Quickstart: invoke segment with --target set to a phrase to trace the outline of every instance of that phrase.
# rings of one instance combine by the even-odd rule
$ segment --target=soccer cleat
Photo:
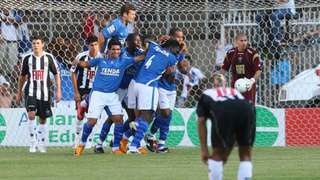
[[[128,140],[126,139],[122,139],[120,142],[120,148],[119,148],[122,152],[126,153],[127,151]]]
[[[144,147],[140,147],[137,149],[140,154],[145,154],[143,155],[148,154],[148,152]]]
[[[77,119],[79,120],[83,120],[84,119],[84,115],[87,110],[87,108],[85,107],[83,107],[79,104],[81,103],[78,103],[77,108]]]
[[[30,153],[34,153],[37,152],[37,147],[35,143],[31,145],[30,146],[29,151]]]
[[[149,151],[154,152],[156,151],[157,147],[157,142],[154,137],[155,136],[153,136],[149,134],[148,133],[145,137],[146,146]]]
[[[47,151],[47,150],[44,144],[39,144],[38,147],[38,151],[41,153],[46,153]]]
[[[77,146],[74,151],[74,156],[80,156],[84,150],[85,146],[86,145],[81,144]]]
[[[158,144],[157,147],[156,152],[159,153],[167,153],[169,151],[168,147],[164,144]]]
[[[114,154],[118,155],[125,154],[124,152],[119,149],[115,150],[114,151],[113,149],[112,154]]]
[[[136,149],[130,149],[132,150],[128,149],[127,154],[140,154],[140,152]]]
[[[102,145],[99,144],[94,147],[94,152],[97,153],[104,153],[104,149],[103,149]]]

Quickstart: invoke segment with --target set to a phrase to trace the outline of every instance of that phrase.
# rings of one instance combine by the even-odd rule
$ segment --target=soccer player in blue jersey
[[[108,53],[106,58],[100,58],[94,59],[90,61],[74,61],[74,64],[77,64],[81,67],[91,67],[96,66],[97,70],[90,97],[89,107],[87,117],[88,121],[84,124],[83,131],[80,144],[75,148],[74,156],[80,156],[83,151],[88,137],[92,131],[93,128],[105,107],[109,110],[108,115],[115,124],[115,128],[114,141],[112,149],[112,153],[117,154],[123,154],[123,152],[119,150],[120,141],[122,137],[123,121],[123,116],[122,107],[117,94],[116,95],[116,90],[118,89],[124,73],[125,69],[136,62],[143,60],[145,56],[143,55],[135,57],[136,58],[126,56],[126,54],[120,55],[121,47],[121,43],[115,39],[111,39],[108,44]]]
[[[109,25],[103,28],[102,31],[99,36],[99,44],[102,49],[103,52],[104,50],[105,44],[107,44],[108,40],[112,37],[117,37],[123,46],[125,45],[125,41],[128,35],[128,24],[134,22],[136,17],[136,11],[135,7],[131,4],[127,3],[128,4],[123,5],[120,10],[120,17],[118,17],[112,21]]]
[[[128,92],[128,109],[136,109],[139,115],[135,120],[135,122],[137,125],[137,129],[132,141],[129,146],[128,153],[140,153],[138,149],[139,145],[145,134],[148,128],[149,124],[153,119],[153,113],[157,108],[159,96],[158,87],[158,82],[163,73],[169,74],[174,71],[175,71],[176,57],[180,50],[179,42],[173,39],[169,39],[160,46],[155,43],[149,43],[148,50],[143,65],[135,78],[130,82]]]
[[[119,99],[122,104],[126,110],[128,115],[128,119],[124,124],[123,128],[123,132],[126,132],[129,128],[129,123],[133,121],[134,121],[135,117],[134,111],[132,109],[128,109],[127,106],[127,97],[128,87],[130,82],[140,69],[144,61],[140,61],[135,63],[127,68],[125,71],[118,90],[117,91],[118,96],[119,94]],[[126,45],[127,45],[123,50],[122,54],[123,53],[130,57],[135,57],[143,54],[144,52],[141,48],[141,40],[139,35],[135,33],[131,33],[133,34],[129,34],[126,40]],[[99,153],[103,153],[104,152],[103,147],[103,142],[104,142],[112,124],[112,121],[105,121],[102,127],[98,142],[96,146],[95,147],[95,152]],[[123,135],[126,137],[132,136],[130,135],[132,134],[127,134],[127,136]],[[129,133],[132,131],[128,132]]]
[[[169,127],[172,117],[172,112],[174,108],[176,100],[176,89],[175,76],[175,72],[163,75],[159,81],[159,110],[156,114],[156,117],[151,127],[150,132],[146,137],[147,147],[150,151],[163,152],[168,152],[168,148],[165,143],[169,132]],[[185,61],[185,55],[187,51],[186,47],[186,43],[184,41],[184,35],[181,30],[176,28],[172,28],[169,33],[170,37],[177,40],[180,44],[181,50],[177,57],[177,63],[180,63],[181,61]],[[159,140],[157,143],[155,135],[158,130],[160,130],[160,135]]]

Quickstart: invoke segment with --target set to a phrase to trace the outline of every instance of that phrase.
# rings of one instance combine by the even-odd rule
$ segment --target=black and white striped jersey
[[[25,94],[29,96],[33,97],[39,100],[48,101],[50,100],[50,92],[49,94],[50,86],[50,74],[51,72],[54,76],[55,75],[60,73],[58,64],[52,54],[45,52],[43,52],[42,56],[38,57],[33,54],[33,52],[27,54],[23,57],[21,75],[23,76],[28,75],[28,78],[27,83],[25,87]]]
[[[82,68],[78,66],[72,66],[70,70],[72,72],[77,74],[78,90],[83,89],[88,90],[92,88],[93,83],[96,71],[96,67],[84,68]],[[79,61],[89,61],[92,59],[97,58],[101,58],[103,57],[101,53],[97,53],[99,54],[95,57],[90,57],[89,55],[89,51],[85,51],[80,53],[76,56],[76,60]]]
[[[214,118],[212,117],[215,112],[219,112],[220,113],[222,111],[227,112],[231,112],[234,110],[228,110],[229,106],[225,106],[224,104],[234,101],[246,101],[241,93],[236,90],[237,89],[229,88],[224,88],[220,87],[222,88],[216,88],[205,90],[201,96],[198,103],[196,112],[197,112],[198,117],[199,116],[210,118]]]

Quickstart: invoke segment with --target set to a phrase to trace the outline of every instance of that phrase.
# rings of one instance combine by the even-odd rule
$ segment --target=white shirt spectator
[[[284,0],[278,0],[278,4],[279,4],[278,8],[281,9],[290,9],[291,13],[294,14],[296,13],[295,4],[294,0],[287,0],[287,2],[284,2]]]
[[[188,85],[192,86],[190,87],[197,85],[199,85],[201,79],[205,78],[205,76],[201,71],[200,69],[193,67],[192,66],[189,72],[189,76],[188,74],[189,81]]]
[[[219,42],[215,50],[216,55],[215,64],[216,65],[218,66],[223,64],[224,58],[228,50],[229,50],[234,47],[233,46],[232,44],[225,44],[225,45],[219,41]]]
[[[17,36],[19,40],[24,40],[23,37],[25,36],[26,39],[24,39],[30,41],[30,39],[28,27],[26,23],[22,23],[24,24],[21,24],[17,30]]]
[[[7,81],[3,75],[0,75],[0,86],[5,85],[10,86],[9,82]]]
[[[12,12],[10,12],[9,16],[4,15],[6,14],[1,13],[1,21],[2,19],[1,28],[1,34],[4,39],[4,40],[9,41],[17,41],[17,34],[15,26],[13,24],[4,22],[4,19],[8,18],[14,20],[14,18]]]

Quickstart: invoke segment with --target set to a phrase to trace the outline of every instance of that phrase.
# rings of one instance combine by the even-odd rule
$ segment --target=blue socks
[[[85,144],[86,143],[88,138],[91,133],[94,126],[91,125],[87,123],[85,123],[83,129],[83,133],[81,139],[81,144]]]
[[[103,143],[105,140],[109,132],[112,125],[112,122],[105,121],[103,125],[99,136],[99,140],[98,144],[103,144]]]
[[[169,131],[169,128],[172,117],[172,113],[169,113],[171,114],[167,117],[165,117],[161,116],[161,119],[159,119],[161,123],[160,124],[160,135],[159,140],[166,141]]]
[[[145,134],[148,129],[148,125],[149,126],[147,121],[142,117],[139,117],[136,119],[137,125],[138,123],[137,130],[130,146],[138,147],[140,146],[140,142],[143,138]]]
[[[121,123],[115,123],[114,130],[114,137],[113,148],[117,148],[118,149],[120,145],[120,142],[122,138],[123,132],[123,124]]]

